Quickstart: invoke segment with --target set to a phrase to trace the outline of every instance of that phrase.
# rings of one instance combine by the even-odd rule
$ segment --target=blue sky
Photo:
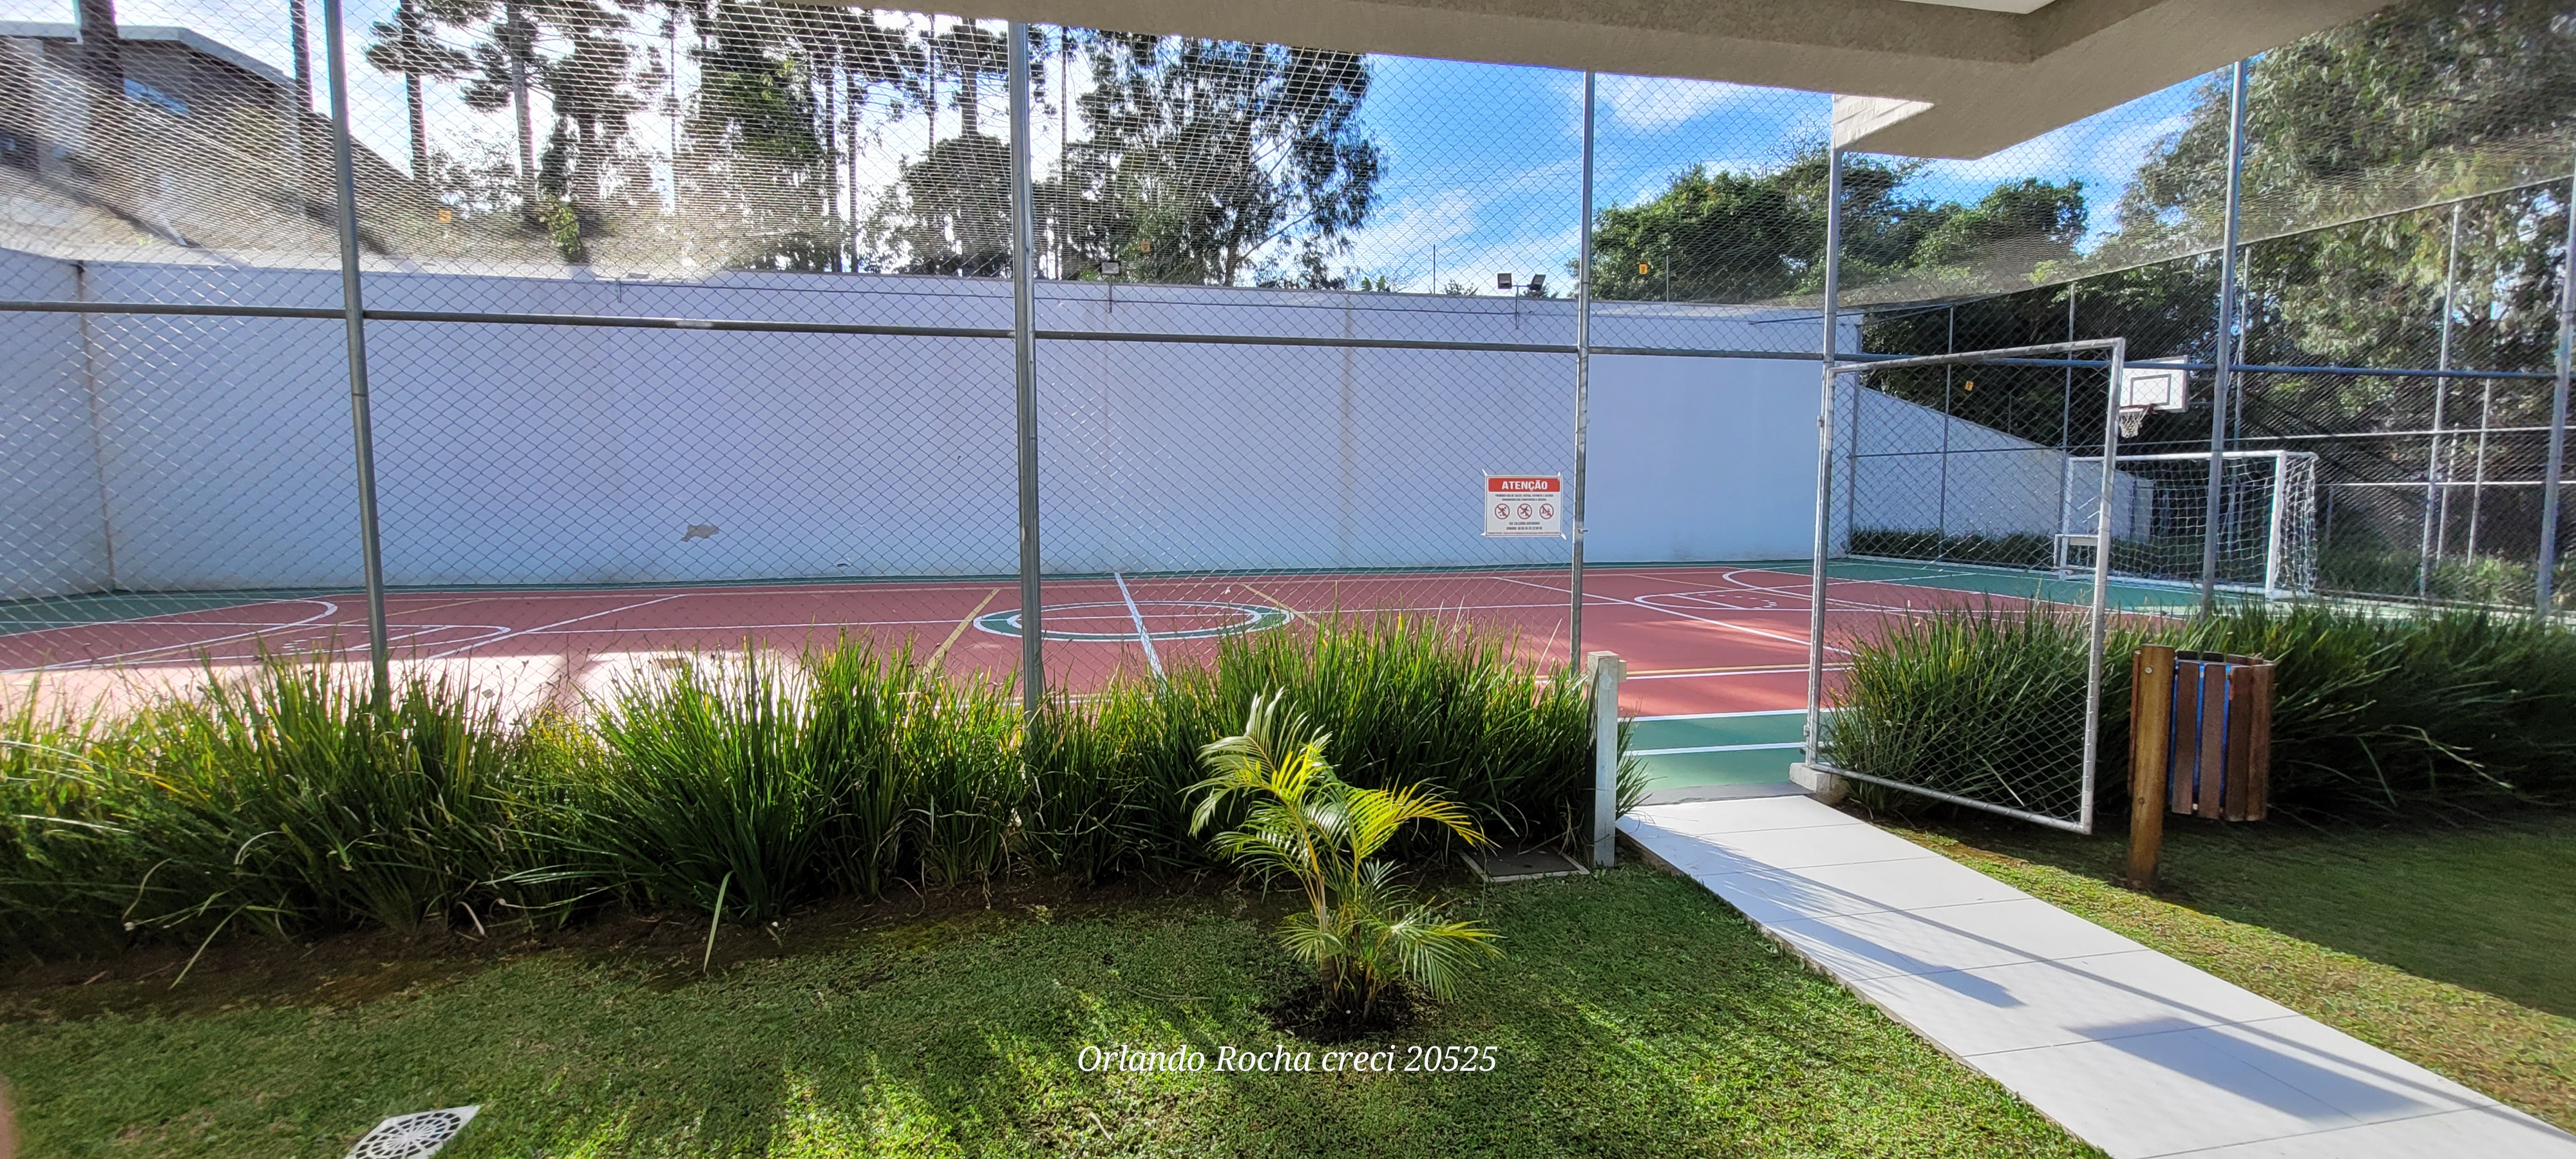
[[[1497,271],[1542,272],[1561,282],[1576,253],[1581,137],[1581,73],[1410,58],[1375,58],[1373,87],[1362,114],[1386,157],[1378,208],[1346,263],[1356,272],[1390,277],[1400,289],[1431,290],[1435,254],[1440,282],[1458,281],[1491,293]],[[1602,208],[1651,198],[1672,174],[1694,163],[1741,171],[1769,166],[1824,134],[1830,102],[1824,94],[1648,77],[1602,76],[1597,91],[1596,203]],[[2179,128],[2201,80],[2193,79],[1977,161],[1938,161],[1925,166],[1912,183],[1915,195],[1971,201],[1998,183],[2028,177],[2084,180],[2097,234],[2121,191],[2157,139]],[[119,0],[122,22],[188,26],[284,70],[289,64],[286,6],[273,0]],[[353,44],[352,94],[360,140],[397,164],[406,158],[400,81],[356,61]],[[884,144],[862,169],[862,182],[887,177],[930,131],[917,112],[877,123]],[[505,138],[507,117],[479,118],[450,103],[431,111],[448,136]],[[69,22],[71,0],[0,0],[0,19]],[[351,0],[347,17],[353,42],[392,10],[394,0]],[[1034,151],[1046,159],[1058,134],[1043,116]],[[987,87],[988,123],[1002,121],[1000,85]],[[644,126],[638,135],[651,149],[660,135]],[[955,131],[952,111],[941,115],[943,134]],[[319,40],[320,3],[312,0],[314,31]]]

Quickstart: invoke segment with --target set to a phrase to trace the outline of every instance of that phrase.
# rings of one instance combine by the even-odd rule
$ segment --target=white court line
[[[1689,679],[1806,673],[1807,668],[1803,665],[1785,667],[1702,672],[1660,673],[1622,677],[1622,683],[1649,680]],[[1848,670],[1849,665],[1828,664],[1824,669],[1828,672]]]
[[[1766,609],[1739,609],[1796,612],[1808,611],[1809,588],[1804,582],[1791,586],[1773,586],[1751,583],[1742,578],[1747,575],[1790,575],[1765,569],[1746,568],[1723,571],[1719,578],[1734,587],[1662,593],[1650,598],[1700,598],[1704,593],[1730,591],[1756,592],[1795,597],[1795,605]],[[1876,581],[1828,580],[1827,610],[1871,610],[1887,612],[1910,612],[1923,610],[1915,604],[1897,605],[1872,602],[1845,595],[1834,595],[1834,585]]]
[[[1680,720],[1694,720],[1787,715],[1804,715],[1805,708],[1787,709],[1646,716],[1629,718],[1638,722]]]
[[[1153,673],[1159,681],[1165,676],[1163,667],[1140,612],[1124,578],[1122,573],[1112,572],[1121,596],[1125,604]]]
[[[643,630],[670,633],[685,632],[721,632],[792,630],[799,629],[899,627],[934,627],[952,623],[944,618],[933,620],[841,620],[763,623],[708,624]],[[576,635],[623,632],[636,629],[528,629],[526,635]]]
[[[1683,755],[1706,753],[1800,749],[1804,748],[1804,741],[1779,742],[1647,749],[1630,749],[1622,751],[1621,756],[1641,756]]]
[[[1802,637],[1791,637],[1747,627],[1726,621],[1695,615],[1675,609],[1664,608],[1629,599],[1586,591],[1587,599],[1596,598],[1714,625],[1756,636],[1796,645],[1803,648],[1810,646],[1810,641]],[[1571,593],[1567,590],[1516,579],[1507,581],[1548,590]],[[1824,650],[1849,654],[1848,650],[1826,645]]]
[[[337,604],[318,600],[277,601],[321,605],[324,610],[302,620],[279,624],[263,629],[177,644],[118,652],[104,658],[39,666],[25,671],[85,670],[111,666],[131,660],[177,650],[204,649],[212,645],[257,637],[269,632],[283,631],[309,626],[335,615],[339,609]],[[115,621],[121,623],[141,621]]]
[[[283,604],[318,602],[312,597],[279,597],[191,610],[160,613],[119,619],[76,621],[41,621],[55,626],[0,633],[0,637],[13,638],[81,628],[137,624],[153,624],[166,618],[200,614],[233,612],[243,609]],[[208,623],[220,626],[252,626],[254,622],[228,622],[186,621],[177,626]]]
[[[653,605],[697,593],[683,592],[616,607],[535,627],[513,631],[432,654],[424,659],[440,659],[489,644],[512,638],[620,612]]]
[[[1888,579],[1828,578],[1828,603],[1842,602],[1847,608],[1915,612],[1926,610],[1924,606],[1911,604],[1895,605],[1868,602],[1849,597],[1832,595],[1833,585],[1878,584],[1906,589],[1974,596],[2077,607],[2089,605],[2051,599],[2035,593],[2028,596],[1935,587],[1918,587],[1905,581]],[[1746,584],[1750,589],[1786,593],[1804,593],[1807,585],[1778,588]],[[1956,576],[1975,576],[1989,574],[1976,572],[1935,573],[1920,578],[1946,578]],[[1732,582],[1743,583],[1735,578],[1739,574],[1764,572],[1768,569],[1742,569],[1725,575]]]

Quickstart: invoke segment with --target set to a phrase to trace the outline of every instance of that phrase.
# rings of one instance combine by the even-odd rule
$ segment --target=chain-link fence
[[[1832,267],[1834,351],[1854,361],[2114,338],[2191,370],[2185,407],[2146,415],[2113,461],[2111,574],[2122,583],[2530,606],[2553,564],[2569,177],[2576,141],[2576,32],[2546,3],[2419,0],[2187,82],[1975,162],[1834,153],[1825,94],[770,3],[210,0],[164,11],[95,0],[0,1],[0,310],[10,503],[0,547],[0,667],[182,665],[276,648],[378,646],[407,659],[518,658],[575,683],[658,651],[870,637],[955,669],[1011,677],[1036,617],[1052,680],[1149,673],[1221,636],[1340,613],[1418,611],[1506,632],[1552,664],[1628,616],[1635,648],[1709,636],[1650,673],[1666,691],[1804,644],[1786,581],[1745,565],[1810,556],[1817,365]],[[1913,367],[1847,392],[1824,457],[1842,485],[1826,548],[1838,557],[2081,576],[2094,504],[2086,357]],[[1486,535],[1488,477],[1554,488],[1563,509],[1535,534]],[[1755,703],[1757,696],[1656,693],[1649,714]]]
[[[316,647],[406,661],[517,660],[575,691],[672,649],[796,648],[856,634],[952,669],[1012,680],[1033,657],[1076,691],[1208,652],[1221,635],[1331,617],[1418,613],[1512,637],[1534,662],[1567,663],[1580,651],[1581,392],[1598,388],[1640,416],[1689,410],[1697,374],[1812,352],[1814,321],[1794,309],[1645,303],[1592,316],[1578,292],[1589,143],[1590,92],[1565,74],[1175,37],[772,4],[211,2],[164,26],[102,4],[25,2],[0,29],[0,176],[17,212],[0,231],[0,319],[28,354],[9,370],[11,510],[1,659],[12,669],[187,666]],[[1617,456],[1632,477],[1613,509],[1677,508],[1694,447]],[[1550,488],[1537,524],[1493,535],[1478,513],[1497,478]],[[1617,518],[1616,559],[1665,532]],[[1453,130],[1512,117],[1483,141]]]
[[[1839,436],[1837,461],[1819,500],[1827,545],[1815,564],[1809,664],[1820,679],[1829,653],[1854,658],[1839,681],[1818,680],[1807,717],[1817,770],[2088,833],[2092,821],[2110,579],[2160,546],[2155,523],[2163,481],[2121,452],[2124,342],[2113,339],[1865,362],[1838,372],[1828,416]],[[1906,589],[1901,602],[1887,602],[1885,588],[1855,582],[1834,586],[1827,556],[2056,570],[2063,582],[2016,593]],[[1908,622],[1914,613],[1936,609],[1967,612],[2002,630],[1969,630],[1974,620]],[[1935,581],[1957,573],[1935,567],[1916,577]]]

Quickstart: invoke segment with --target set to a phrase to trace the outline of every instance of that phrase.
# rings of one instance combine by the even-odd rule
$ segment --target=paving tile
[[[2091,1041],[2121,1032],[2115,1028],[2203,1026],[2287,1017],[2295,1012],[2157,952],[2143,949],[2105,955],[1908,975],[1890,975],[1850,980],[1850,988],[1948,1051],[1965,1056]]]
[[[1968,970],[2017,962],[2086,957],[2142,949],[2136,943],[2036,899],[2025,898],[1904,912],[1888,911],[1825,916],[1775,923],[1768,928],[1845,983],[1858,979],[1949,970]]]
[[[2155,1156],[2304,1135],[2483,1106],[2481,1097],[2296,1015],[2224,1026],[2160,1026],[2157,1021],[2097,1024],[2094,1041],[1969,1056],[1969,1064],[1988,1074],[2079,1136],[2116,1157]]]
[[[1651,806],[1743,799],[1799,797],[1807,795],[1807,789],[1783,780],[1766,780],[1758,782],[1691,784],[1659,777],[1654,783],[1663,786],[1649,789],[1644,796],[1644,805]]]
[[[2221,1042],[2243,1043],[2230,1049],[2252,1062],[2266,1062],[2279,1057],[2305,1058],[2319,1063],[2318,1071],[2290,1070],[2286,1076],[2296,1083],[2308,1074],[2317,1080],[2305,1089],[2364,1120],[2398,1117],[2378,1110],[2385,1098],[2373,1090],[2398,1092],[2413,1100],[2432,1103],[2444,1109],[2496,1106],[2495,1100],[2425,1068],[2391,1055],[2350,1035],[2303,1016],[2291,1016],[2242,1024]]]
[[[2132,1159],[2349,1127],[2360,1122],[2209,1042],[2226,1028],[2184,1028],[2169,1032],[1975,1056],[1968,1061],[2073,1133],[2117,1159]],[[2410,1109],[2424,1115],[2443,1108],[2419,1104]]]
[[[1766,924],[1815,917],[1889,910],[1909,910],[2027,898],[2023,891],[1954,862],[1905,860],[1892,862],[1863,862],[1790,869],[1766,867],[1751,870],[1695,874],[1697,880],[1755,921]]]
[[[1762,869],[1793,870],[1825,865],[1897,861],[1948,862],[1942,855],[1863,824],[1738,832],[1701,836],[1667,853],[1664,846],[1641,841],[1682,871],[1693,875],[1740,872]]]
[[[2424,1156],[2447,1156],[2456,1159],[2576,1159],[2576,1137],[2519,1111],[2499,1106],[2458,1110],[2279,1138],[2173,1153],[2163,1159],[2419,1159]]]
[[[2510,1155],[2576,1159],[2576,1139],[2486,1097],[1805,797],[1662,805],[1639,810],[1620,823],[1633,839],[1716,893],[1895,1018],[1987,1074],[2086,1141],[2117,1157],[2207,1156],[2211,1159],[2366,1159],[2427,1154],[2465,1159]]]
[[[1768,796],[1752,800],[1708,801],[1644,807],[1629,813],[1622,826],[1634,822],[1682,836],[1700,836],[1764,830],[1839,825],[1870,827],[1863,821],[1818,802],[1802,793],[1792,796]]]

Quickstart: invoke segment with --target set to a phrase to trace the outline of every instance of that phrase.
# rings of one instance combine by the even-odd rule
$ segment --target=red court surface
[[[541,700],[569,705],[675,653],[739,651],[746,643],[785,653],[830,643],[843,633],[913,647],[916,657],[962,675],[1011,676],[1018,664],[1015,581],[845,582],[578,590],[399,591],[388,595],[388,619],[397,662],[464,674],[521,706]],[[1047,681],[1080,693],[1119,675],[1208,658],[1225,630],[1264,630],[1332,614],[1418,613],[1514,633],[1527,656],[1557,661],[1567,649],[1567,577],[1562,570],[1512,572],[1113,577],[1044,583]],[[1630,668],[1621,709],[1650,716],[1803,707],[1809,613],[1806,575],[1774,564],[1591,568],[1586,575],[1584,648],[1620,653]],[[363,662],[366,639],[363,596],[336,593],[270,598],[122,619],[63,620],[0,635],[0,669],[70,697],[184,680],[270,654],[331,654],[343,662]],[[1897,582],[1836,579],[1829,592],[1828,642],[1870,631],[1888,615],[1974,599],[1969,593]]]

